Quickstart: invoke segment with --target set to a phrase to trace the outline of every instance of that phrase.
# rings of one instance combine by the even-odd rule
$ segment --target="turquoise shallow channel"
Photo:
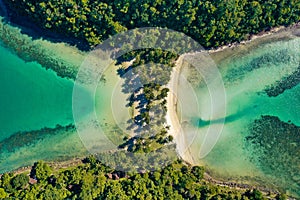
[[[300,85],[296,82],[299,78],[300,52],[300,38],[289,40],[275,41],[259,45],[255,48],[240,54],[235,54],[223,60],[218,63],[226,89],[227,101],[227,116],[225,116],[225,125],[221,136],[212,151],[198,163],[205,165],[211,174],[220,179],[246,182],[265,185],[278,188],[295,196],[300,195],[300,163],[299,159],[300,151]],[[0,173],[12,170],[24,166],[31,165],[38,160],[61,160],[86,155],[87,153],[80,140],[75,128],[63,128],[73,123],[72,106],[72,91],[74,83],[71,79],[59,77],[53,70],[46,70],[44,66],[35,61],[26,62],[18,56],[12,49],[19,49],[25,58],[27,53],[26,48],[10,48],[2,33],[0,44]],[[185,120],[193,121],[193,126],[200,131],[199,137],[193,138],[191,149],[197,159],[197,151],[202,140],[201,133],[205,132],[209,124],[213,126],[218,124],[218,118],[212,120],[207,114],[209,112],[207,88],[198,84],[195,89],[199,104],[199,109],[196,114],[188,113],[188,105],[180,105],[181,115],[186,116]],[[80,65],[83,59],[76,48],[66,48],[65,55],[76,64]],[[53,44],[45,40],[39,42],[49,49]],[[179,86],[178,97],[183,98],[190,95],[185,95],[185,91],[181,91]],[[111,102],[97,102],[99,109]],[[28,40],[26,45],[37,44],[35,40]],[[11,31],[12,34],[20,35],[20,31]],[[48,54],[53,60],[58,58],[50,54]],[[101,93],[97,93],[97,97],[101,97]],[[289,85],[285,90],[281,89]],[[290,80],[294,80],[293,85]],[[199,119],[195,124],[195,119]]]
[[[0,117],[1,125],[1,131],[0,140],[5,138],[18,131],[27,131],[40,129],[46,127],[53,128],[58,124],[64,126],[73,122],[72,115],[72,97],[73,81],[58,77],[53,71],[47,70],[37,63],[35,62],[27,62],[27,63],[14,54],[8,49],[0,46],[0,79],[1,83],[0,92],[0,107],[1,113]]]
[[[6,48],[0,45],[0,123],[1,127],[0,134],[0,172],[8,171],[23,166],[30,165],[35,161],[41,159],[46,160],[61,159],[65,159],[69,156],[74,156],[80,154],[82,149],[80,141],[77,135],[76,131],[55,129],[57,125],[66,126],[73,123],[72,108],[72,99],[73,81],[65,78],[58,77],[55,72],[46,69],[36,62],[25,62]],[[46,127],[52,130],[49,131],[45,130],[40,130]],[[38,129],[39,133],[33,132]]]
[[[186,129],[188,134],[190,130],[198,130],[196,137],[188,139],[192,142],[190,149],[196,162],[207,166],[211,174],[225,180],[242,180],[254,184],[260,184],[274,188],[279,188],[293,195],[300,195],[300,95],[300,50],[300,37],[293,37],[292,39],[279,41],[275,40],[266,44],[261,44],[254,48],[232,51],[230,56],[218,63],[221,75],[224,82],[227,97],[226,116],[213,118],[209,116],[218,116],[218,113],[211,113],[211,108],[224,105],[210,105],[210,96],[205,85],[193,83],[199,106],[198,111],[193,110],[189,113],[188,105],[181,105],[182,120],[190,121],[194,128]],[[221,118],[225,119],[224,127],[219,139],[210,153],[203,159],[198,159],[199,149],[208,129],[220,125]],[[179,93],[179,99],[183,99],[188,96],[183,86]],[[193,76],[193,70],[183,69],[187,76]],[[207,134],[206,138],[211,137]]]
[[[80,156],[86,155],[87,153],[81,142],[76,130],[70,125],[74,124],[72,109],[72,96],[74,81],[69,78],[63,78],[57,75],[53,70],[47,69],[39,63],[44,55],[44,60],[49,61],[48,66],[54,63],[54,59],[65,66],[77,64],[79,67],[83,58],[77,49],[64,44],[54,44],[42,39],[34,40],[27,35],[21,33],[19,28],[14,27],[1,21],[0,24],[0,129],[0,173],[13,170],[21,167],[31,165],[38,160],[64,160]],[[70,59],[71,56],[75,56],[75,58]]]

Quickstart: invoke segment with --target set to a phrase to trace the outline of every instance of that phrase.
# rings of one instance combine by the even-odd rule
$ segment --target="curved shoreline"
[[[58,52],[54,51],[50,53],[55,53],[58,57],[58,61],[51,59],[49,60],[54,62],[48,66],[44,66],[46,62],[39,62],[39,60],[35,58],[31,58],[38,62],[44,67],[48,69],[49,68],[56,72],[58,76],[62,77],[66,77],[75,80],[78,69],[79,66],[75,66],[74,63],[69,63],[73,59],[64,60],[64,56],[58,51],[61,51],[59,45],[64,44],[69,48],[75,50],[80,54],[87,53],[87,51],[83,51],[75,45],[74,47],[68,43],[62,43],[61,41],[58,43],[53,43],[49,38],[43,39],[41,36],[39,39],[35,39],[33,42],[40,40],[51,43],[55,48]],[[204,49],[210,54],[214,54],[219,52],[223,52],[225,50],[240,46],[241,45],[247,44],[255,40],[263,38],[270,36],[270,37],[275,34],[286,31],[286,32],[300,27],[300,22],[287,26],[281,26],[272,28],[268,31],[263,31],[257,34],[253,34],[249,35],[247,39],[240,42],[236,42],[216,48]],[[4,23],[12,28],[19,30],[20,34],[26,37],[32,38],[33,36],[29,34],[33,34],[37,31],[33,28],[32,28],[18,24],[12,24]],[[300,36],[300,30],[293,34]],[[14,48],[8,47],[15,51],[17,51]],[[21,32],[27,30],[24,34]],[[2,20],[1,16],[0,20]]]
[[[179,139],[181,139],[177,136],[180,134],[180,127],[177,115],[177,102],[176,93],[178,84],[179,77],[181,69],[181,65],[179,68],[178,65],[180,62],[181,57],[180,56],[176,62],[176,66],[173,68],[170,80],[170,86],[168,83],[168,87],[170,87],[170,92],[167,98],[167,106],[168,110],[166,118],[169,125],[171,125],[170,130],[170,134],[173,135],[175,140],[178,145],[179,143]],[[273,33],[279,33],[286,30],[290,30],[295,27],[298,27],[300,24],[298,23],[295,25],[293,25],[289,27],[279,27],[275,28],[270,31],[263,33],[265,34],[252,35],[249,40],[243,41],[239,43],[234,43],[230,45],[223,46],[216,49],[207,50],[209,54],[210,53],[215,53],[224,51],[226,49],[230,49],[235,47],[242,46],[255,40],[269,36],[272,36]],[[218,180],[212,178],[211,181],[218,182],[221,184],[225,184],[228,186],[233,183],[232,182],[228,182],[216,181]],[[63,70],[55,67],[54,71],[58,73],[58,71]],[[194,163],[192,157],[188,159],[192,163]],[[187,152],[183,152],[184,154]],[[53,162],[56,163],[58,162]]]
[[[171,73],[170,80],[167,86],[168,87],[170,92],[168,93],[167,100],[167,108],[166,121],[169,126],[170,124],[169,134],[173,136],[174,140],[175,140],[177,153],[179,154],[180,158],[190,164],[195,165],[196,163],[194,159],[191,155],[190,147],[186,149],[185,144],[185,139],[182,134],[182,130],[179,121],[177,113],[177,93],[179,81],[179,79],[183,65],[184,60],[183,59],[184,56],[189,54],[184,54],[179,56],[179,57],[176,61]]]
[[[175,141],[177,145],[177,152],[184,161],[191,165],[195,165],[195,163],[189,148],[184,147],[183,143],[184,141],[183,137],[180,135],[181,129],[177,114],[177,100],[176,96],[180,73],[182,69],[183,65],[182,60],[185,55],[181,55],[176,61],[175,66],[172,71],[168,87],[170,91],[167,98],[167,114],[166,116],[167,122],[170,127],[169,134],[173,136]],[[250,48],[254,48],[257,46],[265,43],[274,42],[274,40],[282,40],[291,38],[295,37],[299,37],[300,27],[300,22],[295,24],[287,27],[282,26],[280,27],[276,27],[267,32],[263,32],[256,35],[251,35],[248,40],[243,41],[239,43],[234,43],[226,46],[222,46],[216,49],[205,50],[210,56],[217,58],[217,63],[231,56],[233,50],[237,51],[241,48],[247,46]],[[237,181],[224,181],[213,177],[206,171],[204,178],[207,182],[214,184],[243,190],[248,189],[258,189],[265,193],[276,194],[274,195],[281,193],[276,189],[272,189],[262,185],[255,186],[247,183],[240,183]],[[223,53],[226,55],[219,55]],[[196,52],[191,54],[198,53]]]
[[[300,29],[298,33],[296,30],[300,28],[300,21],[296,23],[289,26],[280,26],[271,28],[269,31],[263,31],[257,34],[255,34],[249,35],[247,39],[240,42],[237,42],[230,44],[218,47],[218,48],[207,49],[207,52],[211,54],[223,51],[227,49],[229,49],[242,46],[244,45],[248,45],[253,42],[259,40],[263,40],[260,42],[264,42],[273,41],[274,37],[275,36],[281,33],[283,35],[278,37],[288,37],[292,35],[295,36],[300,36]],[[265,39],[267,41],[262,41]]]
[[[177,90],[179,79],[183,64],[183,57],[187,55],[192,55],[201,52],[194,52],[181,55],[179,57],[176,61],[171,73],[170,80],[167,86],[170,90],[170,92],[167,98],[167,113],[166,118],[167,122],[170,127],[169,133],[173,136],[176,141],[178,140],[178,135],[180,132],[180,126],[177,114]],[[257,42],[260,40],[263,42],[270,40],[272,41],[277,35],[279,39],[288,37],[297,36],[291,33],[299,29],[300,33],[300,22],[295,24],[287,27],[282,26],[274,28],[267,32],[263,32],[256,35],[251,35],[249,40],[246,40],[239,43],[235,43],[228,45],[222,46],[216,49],[205,50],[208,54],[214,58],[218,54],[222,53],[226,50],[235,50],[234,48],[244,47],[246,45],[250,45],[250,43]],[[219,61],[225,59],[224,57],[216,59]],[[254,44],[255,47],[260,44]],[[230,51],[229,54],[233,54]],[[281,36],[278,34],[282,34]]]

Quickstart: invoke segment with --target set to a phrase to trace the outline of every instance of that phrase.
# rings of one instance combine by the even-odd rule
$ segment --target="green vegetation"
[[[74,37],[86,43],[89,48],[95,46],[112,35],[130,29],[149,26],[169,28],[187,34],[207,48],[216,47],[246,39],[249,35],[268,30],[272,27],[282,25],[290,25],[300,20],[300,4],[298,0],[273,0],[269,1],[259,0],[223,0],[209,1],[199,0],[191,1],[179,0],[169,1],[153,0],[134,1],[126,0],[103,1],[79,0],[24,0],[20,1],[10,0],[4,0],[13,15],[23,15],[28,17],[44,29],[67,36]],[[203,169],[199,167],[192,167],[184,165],[181,161],[177,161],[166,167],[152,172],[145,172],[138,174],[128,173],[112,170],[92,157],[85,159],[85,163],[68,169],[53,170],[46,164],[42,162],[35,163],[30,174],[31,178],[30,185],[26,174],[2,174],[0,184],[0,199],[147,199],[265,199],[264,195],[257,190],[236,190],[210,184],[203,179]],[[168,136],[164,118],[166,111],[167,84],[170,78],[170,73],[174,62],[178,55],[159,49],[145,49],[131,52],[122,56],[124,62],[135,59],[132,65],[125,68],[120,68],[119,75],[125,79],[124,92],[132,95],[127,106],[133,107],[133,115],[128,127],[133,129],[132,124],[141,126],[147,131],[140,137],[125,138],[125,142],[119,146],[135,153],[148,152],[159,149],[172,141],[172,137]],[[71,72],[59,62],[54,60],[47,60],[44,52],[40,52],[33,46],[25,51],[32,51],[40,63],[48,68],[50,64],[56,66],[57,71],[64,69],[60,75],[75,78],[75,72]],[[262,159],[266,163],[265,167],[276,166],[280,174],[284,174],[283,166],[277,166],[267,159],[273,157],[269,153],[282,151],[282,147],[275,144],[271,147],[280,151],[268,151]],[[264,134],[259,134],[247,139],[254,140],[254,145],[261,145],[262,150],[269,150],[270,145],[264,143]],[[137,88],[133,84],[131,77],[125,77],[125,73],[131,73],[136,78],[141,79],[143,84],[136,90],[132,91],[127,89]],[[16,41],[12,39],[3,42],[8,44],[14,41],[18,53],[22,58],[23,44],[27,41]],[[2,34],[8,38],[13,36],[5,35],[5,27],[1,27]],[[1,143],[8,151],[12,151],[7,144]],[[275,199],[285,199],[285,195],[279,195]],[[117,154],[116,158],[122,163],[122,157]],[[182,45],[172,44],[175,49]],[[296,148],[291,142],[289,148]],[[32,58],[24,58],[24,60],[32,60]],[[274,136],[277,141],[281,139]],[[155,41],[150,38],[149,42]],[[160,63],[160,66],[153,63]]]
[[[20,2],[12,0],[3,0],[15,16],[25,15],[43,28],[67,36],[74,37],[84,42],[91,48],[111,36],[123,31],[139,27],[164,27],[185,33],[207,48],[214,47],[242,40],[251,34],[266,30],[279,25],[289,25],[300,20],[300,3],[296,0],[249,1],[245,0],[226,1],[220,0],[210,2],[201,0],[191,1],[177,0],[173,1],[147,0],[143,1],[121,0],[110,1],[106,0],[99,1],[81,0],[52,0],[48,1],[40,0],[24,0]],[[118,71],[121,76],[131,70],[134,78],[141,79],[144,84],[136,91],[126,91],[134,81],[126,79],[125,92],[130,93],[129,106],[133,107],[133,116],[128,125],[131,130],[137,125],[148,131],[142,134],[143,138],[133,137],[126,140],[119,146],[133,152],[148,152],[159,148],[173,139],[167,134],[168,127],[165,123],[167,89],[166,84],[169,80],[172,64],[177,57],[174,53],[168,52],[161,49],[145,49],[131,52],[121,57],[125,60],[135,59],[132,65],[127,68],[122,68]],[[151,38],[146,39],[142,38],[140,33],[134,33],[133,37],[137,41],[154,42],[157,33],[153,32]],[[182,48],[182,44],[167,44],[178,52],[185,51],[177,48]],[[160,63],[165,66],[159,66],[153,63]],[[161,39],[168,36],[160,35]]]
[[[14,176],[11,181],[12,187],[18,189],[24,189],[27,184],[29,181],[29,177],[25,174],[19,174],[15,176]]]
[[[145,50],[132,51],[122,57],[122,60],[133,58],[135,59],[130,66],[119,68],[118,72],[121,77],[125,79],[123,86],[123,92],[128,93],[130,96],[128,104],[133,110],[133,114],[132,119],[128,121],[128,129],[133,130],[136,134],[136,136],[129,138],[125,138],[125,142],[119,146],[133,152],[149,152],[159,148],[168,143],[172,142],[173,138],[167,134],[169,128],[166,124],[165,116],[167,111],[166,100],[169,90],[166,85],[169,81],[173,65],[173,61],[178,57],[172,53],[158,49],[143,49]]]
[[[226,187],[216,186],[209,183],[203,179],[203,175],[204,171],[202,167],[194,167],[188,166],[180,161],[176,161],[163,169],[152,172],[147,172],[136,174],[127,174],[123,172],[113,170],[100,163],[92,156],[83,160],[83,163],[76,166],[63,169],[50,170],[50,167],[42,161],[37,162],[32,169],[31,174],[31,180],[28,184],[28,176],[23,174],[14,175],[12,174],[3,174],[1,178],[0,187],[0,199],[20,199],[37,200],[41,199],[45,200],[56,199],[80,199],[84,200],[97,199],[129,199],[202,199],[208,199],[215,200],[219,199],[254,200],[267,199],[259,190],[237,190]],[[276,199],[281,199],[285,197],[281,195]],[[32,177],[37,178],[37,182]]]
[[[50,175],[52,170],[51,169],[48,165],[42,162],[37,162],[37,164],[36,162],[32,168],[31,172],[31,176],[35,178],[35,179],[39,181],[43,181],[47,179],[46,178]]]
[[[47,1],[43,0],[26,0],[20,1],[8,0],[4,0],[9,6],[10,10],[15,12],[17,16],[24,15],[28,16],[35,22],[45,29],[49,29],[58,33],[74,37],[86,42],[90,46],[94,46],[110,36],[125,30],[140,27],[152,26],[155,27],[165,27],[182,32],[192,37],[205,47],[216,47],[245,39],[250,34],[254,34],[271,28],[275,26],[291,24],[300,20],[300,4],[298,0],[273,0],[269,1],[259,0],[230,0],[226,1],[222,0],[211,1],[199,0],[192,1],[182,0],[167,1],[155,0],[134,1],[130,0],[116,0],[112,1],[106,0],[99,1],[83,0],[51,0]]]
[[[151,139],[143,139],[147,141],[145,143],[137,138],[133,138],[128,140],[130,141],[134,139],[141,143],[138,143],[133,145],[128,144],[128,148],[132,147],[134,149],[119,149],[118,151],[108,152],[104,152],[96,154],[95,157],[102,162],[111,167],[120,171],[125,171],[133,173],[147,171],[154,171],[168,165],[174,161],[178,159],[178,155],[176,153],[176,148],[175,144],[162,145],[156,147],[151,145],[155,140],[151,143],[146,143],[151,141]],[[151,147],[151,152],[146,150]]]

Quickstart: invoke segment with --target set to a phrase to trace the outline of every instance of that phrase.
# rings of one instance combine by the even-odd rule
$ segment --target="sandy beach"
[[[170,127],[169,134],[173,136],[175,141],[177,145],[177,150],[179,155],[187,162],[191,164],[195,164],[194,160],[190,154],[189,148],[187,148],[184,136],[182,132],[181,126],[179,121],[177,109],[177,92],[179,79],[183,64],[183,60],[184,56],[189,55],[194,55],[198,52],[184,54],[179,56],[175,63],[175,67],[173,67],[171,74],[170,80],[167,87],[170,89],[167,99],[167,112],[166,119],[167,123]],[[286,39],[294,37],[299,35],[300,29],[300,22],[290,26],[286,27],[282,26],[273,28],[269,31],[265,32],[265,31],[255,35],[250,35],[248,40],[245,40],[239,43],[235,43],[219,47],[220,48],[214,49],[206,50],[213,60],[217,63],[227,58],[235,53],[242,53],[243,51],[247,51],[254,48],[259,45],[263,43],[267,43],[273,41]]]
[[[236,56],[240,56],[244,55],[251,50],[256,48],[260,45],[278,41],[287,40],[297,37],[299,37],[300,24],[298,23],[288,27],[277,27],[267,32],[263,32],[256,35],[249,36],[249,39],[241,42],[225,46],[215,49],[206,50],[211,57],[217,64],[230,57],[234,55]],[[177,107],[178,102],[177,95],[178,86],[180,79],[180,75],[183,69],[183,57],[188,54],[180,56],[176,61],[175,66],[172,70],[170,81],[168,85],[170,92],[167,98],[167,114],[166,118],[167,122],[170,127],[169,134],[173,136],[177,146],[177,152],[182,159],[186,162],[192,165],[200,164],[195,162],[193,156],[185,139],[184,133],[182,132],[179,112],[178,113]],[[205,180],[213,184],[235,188],[243,190],[256,188],[266,193],[277,194],[278,192],[276,189],[258,184],[259,185],[253,185],[247,182],[240,180],[241,181],[229,180],[221,180],[217,178],[212,176],[209,172],[205,172]],[[192,55],[196,53],[191,53],[187,55]]]
[[[194,160],[185,140],[184,134],[182,131],[178,114],[177,107],[178,102],[177,96],[178,84],[183,64],[183,59],[186,54],[180,56],[176,61],[175,66],[172,70],[170,80],[167,86],[170,90],[167,99],[167,112],[166,119],[167,123],[170,127],[169,134],[173,136],[175,141],[177,145],[177,150],[179,155],[182,159],[188,163],[193,165],[197,164]],[[300,25],[299,23],[289,27],[281,27],[273,28],[272,30],[255,35],[249,36],[249,40],[246,40],[239,43],[235,43],[228,45],[220,47],[216,49],[206,50],[212,57],[216,62],[218,62],[229,57],[233,53],[240,50],[244,48],[244,52],[245,51],[250,48],[254,48],[259,44],[272,41],[292,37],[299,34],[298,30]],[[64,168],[70,166],[78,165],[81,161],[81,159],[76,159],[60,163],[58,162],[54,162],[50,165],[56,168]],[[212,183],[229,186],[236,187],[243,187],[240,185],[236,185],[232,182],[222,182],[212,178],[207,173],[206,179]],[[14,171],[17,173],[21,173],[25,171],[29,171],[31,167],[27,167]],[[251,186],[245,186],[245,188],[251,188]],[[247,48],[243,47],[247,46]]]
[[[177,153],[181,159],[182,158],[185,161],[190,164],[195,165],[196,163],[191,155],[192,155],[189,148],[185,137],[178,117],[177,106],[178,102],[177,95],[178,85],[183,64],[184,60],[183,57],[188,54],[184,54],[179,57],[176,61],[175,66],[172,70],[170,80],[167,86],[169,88],[170,92],[168,93],[167,100],[167,108],[166,121],[169,126],[170,124],[169,134],[173,136],[174,140],[175,140]]]

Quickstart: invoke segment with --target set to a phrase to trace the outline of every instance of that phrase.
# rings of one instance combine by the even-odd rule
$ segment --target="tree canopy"
[[[185,0],[164,1],[158,0],[145,0],[141,1],[129,0],[66,0],[25,0],[21,1],[7,0],[3,0],[8,4],[11,11],[18,15],[22,14],[27,16],[44,28],[65,35],[74,37],[86,42],[90,46],[95,46],[110,36],[125,30],[141,27],[163,27],[182,32],[193,38],[205,47],[215,47],[234,42],[238,42],[244,39],[250,34],[254,34],[269,29],[274,26],[287,25],[297,22],[300,18],[300,4],[298,0],[272,0],[268,1],[260,0],[217,0],[213,1],[201,0],[195,0],[191,1]]]
[[[28,176],[23,174],[14,175],[10,174],[3,174],[1,178],[0,187],[0,199],[30,199],[34,200],[67,199],[81,199],[85,200],[100,199],[117,199],[115,200],[135,199],[209,199],[213,200],[218,199],[224,199],[249,200],[247,199],[263,200],[267,197],[256,189],[252,190],[239,190],[226,187],[213,185],[203,179],[203,175],[204,171],[202,167],[195,166],[193,167],[185,164],[178,160],[162,169],[150,172],[136,173],[125,173],[108,168],[92,156],[84,159],[84,163],[64,169],[51,170],[51,173],[40,173],[39,179],[43,181],[28,184]],[[36,167],[40,168],[44,170],[52,168],[45,163],[39,160],[32,168],[31,174],[36,173]],[[25,175],[27,178],[27,186],[20,189],[19,181],[15,180],[22,180],[22,186]],[[284,195],[278,195],[276,199],[285,199]]]

